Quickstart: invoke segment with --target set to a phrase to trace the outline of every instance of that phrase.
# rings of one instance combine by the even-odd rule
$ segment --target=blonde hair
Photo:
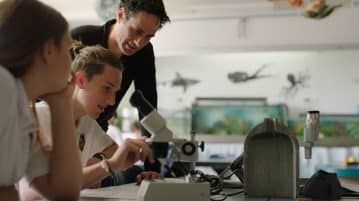
[[[71,51],[73,59],[72,66],[72,72],[85,71],[87,79],[91,80],[94,75],[103,73],[105,64],[111,65],[113,67],[121,71],[122,72],[124,68],[120,58],[115,55],[109,50],[103,47],[98,45],[92,46],[84,46],[79,41],[75,41],[72,46]]]

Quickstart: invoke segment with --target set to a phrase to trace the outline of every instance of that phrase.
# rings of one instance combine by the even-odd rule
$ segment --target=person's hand
[[[139,139],[127,139],[120,145],[116,151],[108,161],[110,165],[114,170],[119,169],[123,170],[126,169],[131,166],[136,162],[140,160],[144,161],[147,157],[151,163],[155,163],[153,158],[152,153],[149,147],[146,143],[144,138]]]
[[[39,98],[45,101],[50,105],[48,106],[52,106],[63,103],[67,103],[72,102],[73,90],[74,92],[75,84],[75,77],[74,73],[70,74],[72,75],[71,79],[64,88],[59,91],[51,93],[45,94]]]
[[[141,173],[136,176],[136,182],[138,186],[143,180],[149,180],[160,179],[164,179],[164,177],[160,174],[156,172],[150,171],[146,171]]]

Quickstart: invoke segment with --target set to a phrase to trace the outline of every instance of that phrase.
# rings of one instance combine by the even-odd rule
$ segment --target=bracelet
[[[110,165],[111,164],[109,164],[107,159],[103,159],[105,160],[101,160],[100,165],[107,173],[110,173],[110,175],[113,180],[114,184],[117,184],[117,181],[116,176]]]
[[[108,162],[107,158],[105,154],[101,152],[97,152],[99,153],[94,154],[93,158],[94,157],[100,160],[101,160],[100,165],[107,173],[110,173],[111,179],[112,177],[114,183],[117,184],[116,178],[115,174],[110,165]]]
[[[100,164],[103,169],[105,169],[105,171],[109,173],[113,176],[115,175],[114,171],[113,171],[108,162],[105,158],[104,160],[101,161]]]

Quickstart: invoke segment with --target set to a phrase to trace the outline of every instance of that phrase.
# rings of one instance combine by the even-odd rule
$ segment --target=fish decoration
[[[294,97],[297,93],[299,89],[303,88],[307,88],[309,87],[308,82],[309,81],[311,77],[308,72],[301,72],[297,74],[289,73],[287,75],[287,81],[289,82],[289,86],[287,86],[283,87],[282,92],[286,97]]]
[[[306,6],[304,10],[303,15],[304,16],[311,19],[322,19],[327,17],[331,14],[337,9],[343,6],[343,4],[338,4],[332,5],[328,4],[326,0],[311,0]],[[297,0],[267,0],[271,2],[280,1],[287,1],[290,6],[300,8],[298,7],[303,7],[306,2],[308,2],[309,1]]]
[[[163,85],[170,85],[172,87],[182,87],[184,93],[186,92],[188,88],[199,83],[201,81],[197,79],[187,78],[183,77],[180,73],[176,72],[175,77],[173,80],[159,82],[161,83],[158,84]]]
[[[264,69],[268,67],[268,65],[264,64],[259,68],[252,74],[248,74],[247,72],[241,71],[234,72],[227,75],[228,78],[231,82],[236,83],[246,82],[257,79],[268,77],[272,76],[270,75],[264,75],[260,74]]]
[[[306,8],[304,13],[303,14],[305,17],[313,19],[322,19],[329,16],[331,14],[337,9],[343,6],[342,4],[329,5],[325,0],[315,0],[315,1],[309,4]]]

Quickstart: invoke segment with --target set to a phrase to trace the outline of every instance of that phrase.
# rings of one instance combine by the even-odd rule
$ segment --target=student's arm
[[[49,94],[43,97],[50,107],[51,115],[51,127],[53,143],[53,146],[49,161],[49,167],[47,174],[37,177],[32,180],[30,185],[40,193],[47,199],[52,200],[79,200],[79,194],[82,184],[82,170],[79,157],[77,144],[76,141],[73,105],[73,100],[71,99],[73,90],[73,83],[65,89],[59,92],[53,94]],[[32,191],[20,189],[20,193],[25,193],[20,197],[27,198],[32,198]],[[29,187],[23,184],[20,188],[27,188]]]
[[[102,181],[105,177],[110,176],[110,173],[106,172],[104,168],[102,168],[100,162],[98,162],[83,168],[83,175],[84,177],[83,188],[89,188],[93,187],[94,184],[97,184]],[[112,170],[113,167],[109,164]]]
[[[103,168],[100,165],[101,160],[95,157],[93,157],[88,160],[85,168],[83,168],[83,172],[85,180],[84,183],[84,187],[87,188],[92,188],[99,187],[101,183],[102,180],[106,177],[110,175],[109,173],[105,172]],[[112,143],[112,144],[104,149],[101,153],[104,154],[106,158],[110,158],[116,151],[118,147],[117,143]],[[103,135],[107,135],[104,132]],[[91,174],[94,172],[96,174]]]
[[[138,73],[135,73],[134,84],[136,90],[141,90],[144,96],[149,102],[153,107],[157,108],[158,99],[157,90],[156,71],[155,62],[155,58],[152,44],[149,43],[135,55],[139,58],[136,61],[136,66],[130,66],[135,68]],[[151,137],[151,135],[141,124],[141,132],[143,136]],[[143,119],[144,116],[138,111],[139,119]]]
[[[118,149],[118,145],[115,143],[113,143],[113,144],[103,150],[102,153],[105,154],[106,157],[108,158],[112,157],[112,156],[116,151]]]
[[[112,150],[111,153],[116,147],[116,151],[112,155],[110,159],[108,159],[108,163],[112,170],[118,170],[125,169],[129,167],[139,160],[143,160],[148,157],[152,162],[153,160],[148,146],[143,139],[139,139],[135,140],[131,139],[127,139],[119,148],[113,144],[104,150],[105,151]],[[94,184],[100,182],[104,178],[110,175],[106,170],[101,167],[100,161],[94,164],[87,167],[83,168],[83,188],[90,187]],[[36,198],[36,192],[32,190],[28,190],[23,193],[26,193],[28,197]],[[41,183],[44,179],[39,177],[35,183]],[[142,149],[142,152],[139,150]]]
[[[154,162],[152,156],[150,149],[143,139],[126,139],[116,150],[112,155],[107,161],[110,167],[113,171],[122,170],[126,169],[132,165],[139,160],[144,160],[148,157],[150,161]],[[94,184],[98,183],[104,178],[110,175],[109,173],[104,170],[101,166],[100,162],[94,164],[87,167],[83,168],[84,182],[84,187],[90,187]]]
[[[118,147],[119,146],[115,143],[112,144],[104,149],[101,153],[105,155],[107,157],[105,158],[110,158],[116,151]],[[93,157],[91,158],[87,161],[86,167],[87,166],[89,166],[97,163],[101,161],[97,158]]]
[[[1,200],[12,201],[17,201],[19,200],[18,196],[18,192],[16,190],[15,186],[10,186],[8,187],[0,187],[0,196]]]
[[[102,161],[97,158],[93,157],[87,161],[87,167],[83,169],[84,171],[85,184],[87,185],[83,186],[87,188],[99,187],[102,180],[106,177],[110,175],[102,169],[98,162]],[[156,172],[149,171],[145,171],[136,176],[135,180],[136,180],[137,184],[141,184],[142,180],[163,179],[163,176]],[[118,144],[114,143],[113,144],[104,149],[101,153],[105,155],[107,159],[108,158],[111,158],[118,148]],[[96,174],[91,174],[94,173]]]

